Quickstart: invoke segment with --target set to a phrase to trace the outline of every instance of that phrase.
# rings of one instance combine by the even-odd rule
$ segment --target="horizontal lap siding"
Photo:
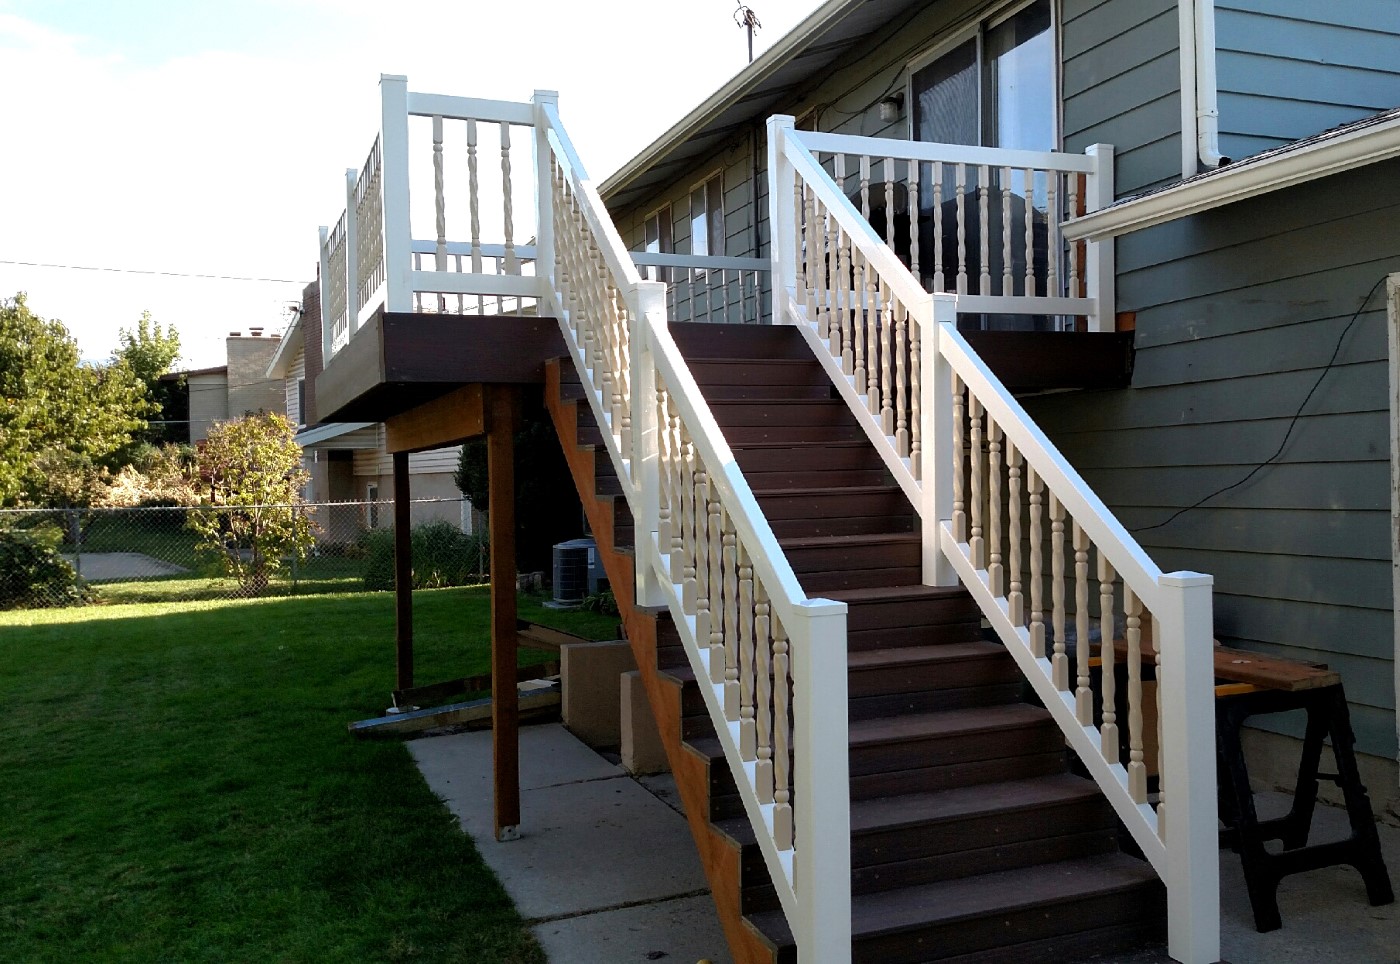
[[[1400,4],[1390,0],[1349,0],[1343,3],[1321,3],[1314,0],[1216,0],[1217,75],[1220,115],[1220,147],[1225,156],[1237,159],[1400,105]]]
[[[1063,59],[1063,141],[1066,151],[1080,152],[1094,143],[1112,144],[1116,150],[1116,191],[1120,198],[1181,177],[1181,118],[1178,8],[1175,0],[1064,0],[1062,35]]]
[[[1216,634],[1228,644],[1327,663],[1343,674],[1362,751],[1393,758],[1396,754],[1386,311],[1383,285],[1356,320],[1278,457],[1246,482],[1167,523],[1173,513],[1242,478],[1279,449],[1296,411],[1325,368],[1339,338],[1373,284],[1400,266],[1400,162],[1388,162],[1131,235],[1119,240],[1119,308],[1137,312],[1137,358],[1132,389],[1029,398],[1031,414],[1163,568],[1204,570],[1216,576]],[[1297,721],[1284,718],[1268,724],[1297,735]]]

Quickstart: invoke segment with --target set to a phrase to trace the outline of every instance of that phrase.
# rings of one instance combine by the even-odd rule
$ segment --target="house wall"
[[[284,380],[284,394],[285,412],[293,425],[303,426],[308,423],[301,410],[298,383],[306,378],[305,365],[305,353],[303,348],[297,348]],[[305,390],[309,394],[311,390],[311,383],[308,379]]]
[[[1130,389],[1026,399],[1031,414],[1164,570],[1193,569],[1215,575],[1216,633],[1226,644],[1328,663],[1343,675],[1361,752],[1396,759],[1386,315],[1384,285],[1375,291],[1327,369],[1335,344],[1371,287],[1400,266],[1400,161],[1392,161],[1222,208],[1119,239],[1119,306],[1137,313],[1137,365]],[[1276,452],[1314,383],[1319,384],[1278,458],[1247,481],[1157,529],[1174,512],[1242,479]],[[1298,720],[1266,716],[1257,722],[1298,736]]]
[[[1311,0],[1216,0],[1217,66],[1222,154],[1237,159],[1400,105],[1400,4],[1392,0],[1349,0],[1324,4]]]
[[[209,429],[215,422],[227,420],[229,416],[228,397],[228,378],[226,372],[194,374],[188,376],[190,434],[191,442],[196,442],[207,438]]]
[[[286,408],[283,380],[267,377],[267,370],[279,344],[279,337],[251,336],[231,336],[226,339],[228,366],[228,411],[231,417],[240,417],[246,413],[264,411],[285,414]]]

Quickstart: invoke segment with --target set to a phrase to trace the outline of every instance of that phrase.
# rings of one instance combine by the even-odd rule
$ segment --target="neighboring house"
[[[279,349],[280,335],[264,335],[261,327],[249,327],[247,336],[238,331],[230,332],[226,340],[226,365],[167,374],[162,380],[175,381],[183,380],[188,396],[189,443],[197,442],[207,437],[209,428],[214,424],[252,412],[273,412],[284,414],[288,411],[281,381],[267,376],[268,364]]]
[[[312,477],[305,498],[312,503],[378,503],[393,500],[394,489],[391,459],[385,450],[383,424],[367,422],[318,423],[315,405],[315,377],[322,369],[321,356],[319,282],[313,282],[304,290],[302,307],[285,332],[277,350],[265,367],[264,376],[279,383],[284,393],[287,414],[297,428],[297,440],[304,448],[303,464]],[[414,454],[409,461],[411,496],[414,500],[449,500],[439,504],[413,505],[412,520],[416,524],[444,519],[470,532],[473,524],[472,509],[454,482],[461,446],[455,446]],[[350,537],[360,525],[372,528],[392,525],[391,513],[376,505],[364,505],[333,516],[322,523],[322,538],[340,542]]]
[[[327,417],[386,419],[394,458],[451,440],[503,433],[516,394],[542,390],[607,569],[735,959],[924,960],[1059,960],[1125,948],[1167,918],[1172,955],[1192,963],[1219,959],[1211,640],[1332,664],[1345,682],[1364,772],[1377,807],[1396,806],[1395,497],[1397,318],[1386,319],[1385,279],[1400,275],[1400,116],[1400,4],[1311,5],[1300,0],[831,0],[594,190],[546,91],[526,105],[409,92],[405,77],[381,77],[382,126],[362,167],[347,177],[347,211],[321,235],[326,367],[317,380]],[[486,271],[475,176],[468,179],[472,218],[449,212],[443,178],[435,179],[436,238],[411,237],[409,151],[475,172],[477,132],[501,130],[507,270]],[[1298,770],[1298,730],[1269,718],[1251,739],[1256,776],[1287,785]],[[1067,743],[1113,809],[1102,825],[1066,797],[1088,789],[1063,770]],[[1127,694],[1089,664],[1103,637],[1123,641]],[[532,319],[452,307],[503,294],[539,300]],[[525,171],[541,220],[512,225],[511,171]],[[1090,372],[1076,355],[1133,348],[1136,367]],[[1135,674],[1150,633],[1159,655],[1155,705]],[[498,783],[497,835],[511,840],[517,819]],[[469,158],[459,163],[443,130],[466,121]],[[1123,856],[1114,814],[1151,866]],[[509,163],[510,143],[534,145],[539,164]],[[707,329],[688,320],[783,323]]]

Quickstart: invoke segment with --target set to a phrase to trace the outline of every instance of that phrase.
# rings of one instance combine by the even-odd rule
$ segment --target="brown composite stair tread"
[[[921,533],[909,532],[879,533],[842,535],[797,536],[785,537],[778,540],[785,551],[819,548],[832,548],[859,547],[890,544],[895,545],[922,545]],[[890,488],[883,486],[867,486],[867,488]],[[768,490],[770,491],[800,491],[790,490]],[[840,491],[850,491],[847,487]]]
[[[855,834],[954,820],[982,814],[1023,810],[1039,811],[1056,806],[1101,799],[1100,792],[1094,782],[1066,773],[1056,775],[965,786],[936,791],[854,800],[851,804],[851,830]]]
[[[1043,726],[1051,721],[1050,713],[1043,708],[1027,704],[1004,704],[988,706],[964,708],[851,721],[849,725],[850,744],[853,748],[883,743],[898,743],[913,739],[925,740],[943,737]]]
[[[1057,906],[1080,899],[1123,893],[1158,884],[1158,879],[1148,863],[1119,853],[1109,853],[884,891],[852,895],[852,928],[854,941],[927,927],[951,925],[975,919],[1043,908],[1047,919],[1060,915],[1073,917],[1073,912]],[[764,911],[748,915],[750,921],[764,933],[786,933],[788,929],[781,911]],[[1061,921],[1067,931],[1088,922],[1072,919]]]
[[[825,593],[823,597],[852,604],[872,602],[933,600],[949,599],[970,600],[970,596],[962,586],[944,587],[920,585],[880,588],[866,588],[838,590]]]

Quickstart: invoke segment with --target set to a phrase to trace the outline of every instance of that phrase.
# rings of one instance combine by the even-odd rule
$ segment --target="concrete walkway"
[[[84,552],[79,560],[74,553],[63,553],[64,558],[79,571],[80,575],[89,582],[98,582],[128,579],[140,579],[187,573],[190,569],[140,553],[130,552],[114,552],[90,553]]]
[[[636,781],[556,724],[521,729],[522,839],[503,844],[493,841],[490,732],[477,732],[415,740],[408,745],[431,788],[448,803],[525,918],[555,964],[622,964],[661,960],[673,964],[731,961],[687,826],[667,794],[667,777]],[[1267,934],[1256,933],[1238,856],[1221,851],[1222,955],[1231,964],[1400,964],[1400,904],[1371,908],[1359,875],[1349,867],[1328,868],[1286,878],[1278,889],[1283,928]],[[1319,803],[1314,826],[1313,842],[1343,838],[1348,831],[1345,812]],[[1400,885],[1400,828],[1382,824],[1379,835],[1393,883]],[[1159,948],[1099,961],[1117,964],[1164,964],[1171,959]],[[1261,818],[1284,812],[1290,800],[1272,792],[1257,797]]]
[[[522,727],[520,734],[521,786],[521,839],[503,844],[493,838],[491,732],[463,733],[411,741],[407,744],[432,790],[447,802],[530,926],[551,961],[561,964],[626,964],[656,961],[684,964],[705,960],[720,964],[731,960],[685,819],[665,801],[665,779],[655,794],[556,724]]]

